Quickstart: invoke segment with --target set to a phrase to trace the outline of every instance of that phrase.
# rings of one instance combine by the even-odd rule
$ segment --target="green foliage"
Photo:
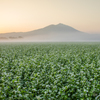
[[[99,95],[100,91],[100,43],[18,43],[11,43],[5,44],[7,43],[1,43],[0,46],[0,100],[19,100],[23,99],[28,100],[95,100],[95,98]]]

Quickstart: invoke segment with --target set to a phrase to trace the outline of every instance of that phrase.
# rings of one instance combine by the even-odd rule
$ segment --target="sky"
[[[62,23],[70,26],[76,29],[84,32],[93,33],[100,33],[100,0],[0,0],[0,33],[17,32],[22,32],[31,31],[37,29],[42,28],[51,24],[55,24]]]

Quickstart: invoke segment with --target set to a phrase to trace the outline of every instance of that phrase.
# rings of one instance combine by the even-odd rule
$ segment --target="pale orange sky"
[[[0,0],[0,33],[13,32],[22,32],[29,31],[41,28],[51,24],[55,24],[62,23],[73,27],[78,30],[85,32],[100,32],[100,0]]]

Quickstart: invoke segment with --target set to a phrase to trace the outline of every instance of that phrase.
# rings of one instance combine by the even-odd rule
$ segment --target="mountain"
[[[79,31],[69,26],[59,23],[60,24],[54,25],[50,25],[39,30],[41,31],[45,32],[43,31],[48,32],[58,32],[56,33],[63,32],[77,32]],[[37,31],[38,31],[38,30],[37,29]]]
[[[67,25],[65,25],[61,23],[60,23],[56,25],[53,25],[53,24],[40,29],[35,30],[27,32],[16,32],[10,33],[0,34],[0,41],[15,41],[19,42],[17,41],[22,42],[26,41],[29,42],[48,42],[46,41],[51,42],[57,42],[55,41],[59,42],[74,41],[100,41],[100,34],[90,34],[82,32],[71,27]]]
[[[38,33],[47,33],[45,34],[52,33],[69,33],[70,32],[71,33],[76,32],[74,33],[78,32],[79,32],[79,31],[67,25],[65,25],[60,23],[56,25],[53,25],[53,24],[43,28],[29,32],[27,33],[32,33],[31,36],[33,33],[33,32],[37,34]]]

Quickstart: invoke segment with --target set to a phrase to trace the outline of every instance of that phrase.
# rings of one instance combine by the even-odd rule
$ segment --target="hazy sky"
[[[22,32],[29,31],[41,28],[51,24],[55,24],[62,23],[73,27],[81,31],[88,32],[100,32],[100,0],[0,0],[0,33],[11,32]]]

